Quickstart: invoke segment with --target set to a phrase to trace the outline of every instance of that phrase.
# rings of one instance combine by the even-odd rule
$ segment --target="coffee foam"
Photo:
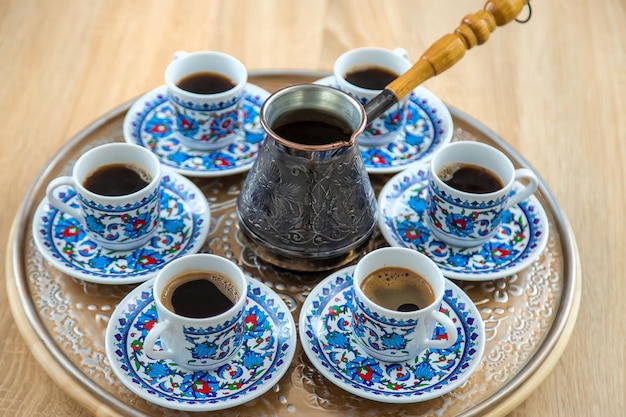
[[[132,163],[128,163],[126,166],[138,174],[142,180],[149,184],[152,180],[153,179],[151,174],[149,173],[147,169],[140,165]]]
[[[435,299],[435,295],[433,289],[426,279],[419,274],[408,269],[397,267],[385,267],[377,270],[367,276],[361,283],[360,287],[366,297],[376,304],[388,309],[395,310],[401,305],[407,303],[412,303],[416,305],[421,309],[433,303]]]
[[[455,172],[467,165],[468,164],[457,162],[455,163],[450,163],[443,166],[436,172],[437,176],[444,182],[451,180],[454,176]]]
[[[392,288],[400,286],[403,284],[413,284],[417,278],[424,279],[417,274],[407,269],[401,268],[382,268],[367,276],[362,284],[362,288],[365,287],[374,289],[377,288]]]

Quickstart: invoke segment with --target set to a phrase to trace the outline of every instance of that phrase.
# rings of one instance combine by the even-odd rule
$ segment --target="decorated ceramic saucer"
[[[296,347],[296,331],[292,315],[280,297],[265,285],[253,279],[249,279],[248,300],[244,331],[244,341],[242,347],[228,363],[210,371],[191,371],[180,367],[171,361],[150,359],[143,349],[143,343],[148,332],[157,321],[157,314],[152,291],[152,280],[142,284],[131,292],[120,302],[110,318],[106,331],[105,348],[108,360],[113,370],[122,383],[141,398],[164,407],[188,411],[209,411],[232,407],[251,400],[263,394],[278,382],[290,366]]]
[[[131,106],[124,119],[123,128],[124,137],[127,142],[144,146],[156,154],[162,164],[171,168],[184,175],[198,177],[210,177],[228,175],[248,171],[256,158],[264,135],[259,119],[260,108],[270,93],[257,86],[248,83],[245,88],[245,95],[243,109],[245,115],[244,132],[231,144],[215,151],[204,151],[194,150],[181,143],[173,134],[176,125],[173,109],[168,101],[166,86],[161,86],[145,94]]]
[[[313,365],[328,379],[341,388],[358,396],[376,401],[394,403],[409,403],[425,401],[438,397],[462,385],[480,364],[485,346],[484,324],[475,305],[463,291],[450,281],[446,280],[446,288],[440,311],[449,316],[457,327],[458,338],[455,344],[445,349],[426,349],[413,359],[394,363],[387,363],[371,357],[351,338],[349,303],[352,297],[352,277],[354,265],[334,273],[315,287],[304,302],[299,319],[299,335],[304,350]],[[435,337],[446,337],[444,328],[438,325],[434,331]]]
[[[374,147],[360,146],[361,153],[367,172],[372,173],[394,173],[404,170],[416,162],[430,160],[435,152],[443,146],[450,142],[453,132],[453,122],[450,112],[442,101],[426,88],[419,86],[408,96],[406,125],[403,132],[398,135],[394,140],[385,145]],[[334,76],[328,76],[314,83],[332,86],[338,88]]]
[[[50,205],[45,197],[35,212],[32,230],[36,246],[47,261],[66,274],[86,281],[103,284],[126,284],[146,281],[156,275],[159,270],[169,262],[183,255],[196,253],[202,247],[208,234],[210,219],[210,209],[202,192],[188,179],[164,167],[162,177],[162,189],[160,197],[160,217],[157,232],[147,243],[133,250],[115,251],[103,248],[89,238],[78,220]],[[77,196],[72,188],[61,186],[55,191],[62,200],[78,207]]]
[[[492,239],[481,246],[466,248],[454,247],[436,239],[427,226],[426,211],[426,199],[428,175],[428,165],[422,162],[396,175],[386,183],[379,195],[379,226],[386,240],[390,245],[407,247],[415,249],[431,258],[448,278],[477,281],[494,279],[515,273],[527,267],[541,254],[547,243],[549,233],[549,225],[545,211],[534,195],[504,212],[501,226]],[[521,184],[514,184],[514,190],[520,188]]]

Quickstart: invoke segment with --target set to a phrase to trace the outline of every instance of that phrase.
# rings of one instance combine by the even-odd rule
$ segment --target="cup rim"
[[[509,158],[500,150],[492,146],[479,142],[465,141],[450,143],[437,152],[435,154],[430,161],[428,173],[429,178],[436,180],[438,187],[445,189],[450,195],[450,192],[466,198],[483,199],[494,199],[501,195],[509,192],[515,181],[515,167]],[[487,193],[474,193],[461,190],[450,186],[443,181],[436,172],[435,165],[438,160],[446,149],[453,147],[475,147],[481,147],[489,152],[493,152],[502,159],[509,169],[510,177],[506,183],[504,183],[502,187],[495,191]],[[482,164],[479,166],[494,171]],[[455,161],[462,163],[466,161]],[[502,180],[499,174],[498,179]]]
[[[359,297],[366,300],[379,311],[385,314],[406,319],[414,319],[426,314],[435,309],[442,303],[445,287],[445,278],[440,268],[429,258],[425,255],[410,248],[394,247],[387,247],[377,249],[365,255],[356,265],[353,274],[353,291],[359,294]],[[435,298],[433,302],[426,306],[419,308],[418,310],[405,312],[389,309],[378,304],[365,295],[360,286],[362,280],[369,274],[365,275],[357,283],[357,271],[362,260],[372,254],[379,251],[388,252],[405,252],[407,256],[412,256],[419,255],[418,258],[422,258],[436,274],[441,284],[441,290],[439,294],[435,293]],[[431,276],[425,276],[425,274],[411,269],[411,271],[416,273],[426,279],[435,292],[435,290]],[[377,269],[373,269],[370,273],[378,269],[384,268],[385,266],[409,269],[408,267],[395,265],[391,263],[386,265],[380,265]],[[380,256],[384,253],[379,253],[373,256]]]
[[[362,96],[377,94],[385,89],[369,89],[358,86],[349,82],[345,78],[345,72],[355,67],[354,65],[342,71],[341,66],[345,60],[349,59],[353,55],[371,52],[379,54],[383,54],[391,56],[399,62],[406,63],[406,68],[397,75],[400,76],[410,68],[411,68],[411,63],[409,60],[394,52],[394,50],[380,47],[359,47],[343,52],[335,61],[333,67],[333,74],[336,81],[342,88],[346,86],[353,90],[355,94]],[[377,66],[391,70],[395,72],[397,71],[385,63],[379,62],[369,62],[366,64],[357,64],[356,66],[363,65]]]
[[[87,197],[91,200],[96,200],[96,199],[109,201],[113,203],[136,197],[142,194],[150,194],[154,188],[159,186],[161,180],[162,172],[161,165],[156,155],[148,149],[138,145],[124,142],[114,142],[100,145],[90,149],[82,155],[75,163],[72,169],[72,177],[75,187],[80,195]],[[82,178],[78,178],[77,171],[87,158],[97,152],[101,152],[101,149],[116,147],[121,148],[133,149],[144,154],[147,158],[152,160],[155,170],[152,180],[144,187],[132,193],[116,196],[109,196],[95,193],[85,188],[82,183],[86,176],[104,166],[111,164],[115,162],[101,163],[94,168],[88,171],[86,175]],[[142,168],[147,168],[142,164]]]
[[[236,316],[244,309],[247,298],[248,284],[247,279],[244,274],[235,263],[223,257],[214,254],[198,253],[196,254],[186,255],[176,259],[168,264],[159,271],[153,282],[152,289],[154,303],[171,318],[187,321],[193,323],[201,324],[209,322],[219,321],[230,315]],[[212,261],[225,262],[229,262],[233,264],[234,268],[239,271],[237,280],[241,280],[242,286],[238,300],[231,308],[217,315],[200,318],[187,317],[176,313],[166,307],[161,301],[160,293],[156,295],[157,285],[166,286],[160,280],[161,275],[177,267],[184,262],[189,262],[196,259],[205,259],[207,264]],[[197,271],[212,271],[209,269],[204,269],[191,267],[172,276],[177,276],[183,273]],[[234,278],[230,275],[228,275],[229,280]],[[169,277],[168,281],[173,277]]]
[[[164,75],[165,83],[168,89],[175,92],[180,95],[185,95],[194,99],[213,99],[217,100],[230,95],[236,95],[244,88],[248,81],[248,76],[246,67],[240,60],[233,56],[223,52],[215,51],[196,51],[187,53],[182,57],[173,59],[166,67]],[[216,57],[230,61],[243,73],[242,79],[237,82],[235,86],[225,91],[219,93],[205,94],[192,92],[182,89],[175,84],[178,80],[174,80],[172,74],[173,68],[183,60],[190,57],[198,57],[196,56]],[[222,72],[212,71],[228,77],[232,80],[231,76]],[[186,74],[186,76],[198,72],[202,72],[202,69]]]

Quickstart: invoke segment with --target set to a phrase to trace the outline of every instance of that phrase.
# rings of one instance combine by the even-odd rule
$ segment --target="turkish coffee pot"
[[[376,198],[355,139],[364,130],[368,120],[373,120],[427,79],[444,71],[462,58],[466,50],[486,42],[495,28],[514,20],[528,1],[524,0],[489,0],[481,11],[466,16],[452,34],[445,35],[432,45],[412,67],[393,81],[364,107],[348,94],[331,87],[311,84],[293,85],[273,93],[265,102],[260,111],[260,120],[266,134],[255,162],[243,184],[237,203],[238,220],[244,243],[262,259],[279,267],[301,271],[316,271],[333,269],[351,262],[362,254],[375,227],[378,215]]]

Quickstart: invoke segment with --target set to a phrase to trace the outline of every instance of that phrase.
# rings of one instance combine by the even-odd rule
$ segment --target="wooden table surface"
[[[163,72],[174,51],[219,50],[236,56],[250,69],[300,69],[331,70],[334,61],[343,51],[360,46],[404,47],[415,60],[433,42],[456,27],[464,15],[482,9],[483,0],[378,0],[267,0],[263,1],[229,0],[93,0],[0,0],[0,142],[0,177],[5,182],[0,201],[0,235],[7,244],[11,224],[21,202],[40,170],[71,136],[109,110],[163,83]],[[447,103],[473,116],[501,136],[529,161],[550,188],[571,223],[582,261],[582,300],[576,328],[558,364],[537,389],[509,416],[625,416],[626,323],[620,310],[626,297],[626,240],[624,166],[626,159],[626,6],[623,0],[587,1],[534,1],[532,18],[528,24],[511,23],[496,30],[486,44],[471,50],[455,67],[423,84]],[[89,413],[55,384],[30,352],[11,315],[6,293],[0,290],[0,415],[41,416],[83,416]],[[0,254],[0,271],[5,271],[6,259]]]

